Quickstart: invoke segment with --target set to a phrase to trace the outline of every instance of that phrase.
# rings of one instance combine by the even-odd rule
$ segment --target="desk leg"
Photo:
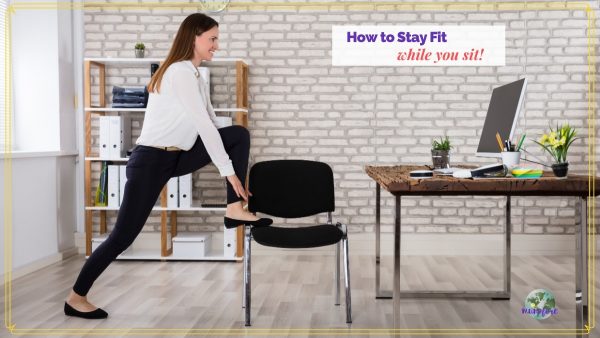
[[[388,299],[392,298],[392,294],[391,290],[381,290],[381,274],[380,270],[381,262],[381,204],[380,200],[381,188],[379,182],[376,185],[376,211],[375,234],[376,238],[375,253],[375,270],[375,291],[376,299]]]
[[[491,298],[497,300],[509,300],[511,293],[511,234],[512,230],[511,217],[511,196],[507,196],[506,200],[505,221],[504,254],[504,266],[503,287],[503,291],[501,295]]]
[[[578,331],[577,337],[583,336],[585,334],[580,330],[587,330],[585,327],[589,325],[588,320],[588,267],[587,236],[588,232],[587,219],[587,202],[586,198],[582,197],[579,200],[580,208],[579,217],[580,215],[579,225],[576,231],[576,246],[577,250],[576,255],[576,292],[575,296],[576,300],[576,328]]]
[[[400,218],[401,216],[401,196],[397,195],[395,198],[395,214],[394,237],[394,260],[393,305],[394,328],[400,328],[400,295],[401,291],[400,284],[400,262],[401,226],[400,228],[401,222]]]

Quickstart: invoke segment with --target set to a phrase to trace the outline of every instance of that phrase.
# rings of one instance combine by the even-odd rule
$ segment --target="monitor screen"
[[[477,151],[477,156],[500,157],[500,148],[495,133],[499,133],[503,142],[507,139],[512,139],[514,131],[523,99],[527,80],[524,78],[519,80],[493,89],[487,113]]]

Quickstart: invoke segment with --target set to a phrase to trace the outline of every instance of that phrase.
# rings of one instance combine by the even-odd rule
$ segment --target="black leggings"
[[[86,296],[93,283],[115,258],[131,245],[142,229],[164,186],[171,177],[175,177],[191,173],[208,164],[211,160],[199,136],[193,147],[188,151],[168,151],[146,146],[137,146],[128,161],[126,169],[127,181],[125,187],[123,200],[118,213],[116,224],[107,239],[89,256],[78,277],[73,288],[74,292],[82,296]],[[218,130],[222,139],[225,149],[233,163],[235,173],[241,182],[245,182],[248,163],[250,140],[248,131],[242,126],[230,126]],[[233,203],[241,200],[236,194],[227,179],[227,204]]]

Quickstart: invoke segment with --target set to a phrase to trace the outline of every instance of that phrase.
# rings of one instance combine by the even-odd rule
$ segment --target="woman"
[[[127,178],[123,199],[114,228],[109,237],[93,252],[84,265],[64,305],[65,315],[91,319],[106,318],[109,314],[89,303],[86,296],[93,283],[112,261],[130,245],[141,231],[163,187],[170,178],[187,174],[213,162],[227,182],[227,205],[224,223],[227,229],[242,225],[266,226],[272,223],[271,219],[257,217],[243,209],[242,199],[247,201],[249,193],[241,183],[245,181],[249,152],[249,132],[242,126],[233,126],[217,129],[214,124],[215,116],[208,93],[197,69],[203,60],[210,61],[218,47],[218,22],[200,12],[187,17],[181,25],[166,60],[151,79],[148,88],[150,95],[141,134],[136,143],[136,147],[128,160],[126,172]]]

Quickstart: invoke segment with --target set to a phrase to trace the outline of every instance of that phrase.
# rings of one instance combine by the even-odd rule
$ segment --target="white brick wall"
[[[404,10],[374,10],[320,7],[311,9],[274,9],[233,8],[212,16],[220,22],[221,38],[219,57],[243,57],[250,66],[250,125],[253,161],[288,158],[314,159],[329,163],[335,172],[337,216],[354,232],[373,231],[375,184],[362,170],[366,164],[430,163],[429,151],[432,138],[449,134],[455,146],[452,153],[452,163],[488,164],[490,160],[474,156],[492,88],[525,76],[530,83],[517,134],[527,131],[526,148],[538,157],[547,158],[528,138],[537,138],[548,125],[567,120],[578,129],[581,136],[587,136],[587,18],[582,10],[515,10],[508,7],[501,11],[485,11],[461,10],[458,4],[446,11],[434,4],[435,10],[427,10],[424,4],[406,6]],[[408,24],[506,25],[506,67],[332,67],[330,35],[333,24]],[[85,56],[133,56],[133,44],[143,40],[149,57],[165,57],[179,24],[192,9],[85,10]],[[505,198],[496,197],[419,198],[403,198],[402,229],[408,232],[438,232],[493,233],[502,232]],[[512,198],[512,231],[520,233],[572,233],[575,220],[574,198]],[[216,201],[224,199],[223,185],[214,168],[203,168],[194,175],[194,199]],[[234,78],[232,69],[217,69],[212,72],[211,81],[214,106],[233,105]],[[219,214],[179,213],[179,227],[191,230],[217,230],[223,223]],[[149,71],[122,69],[108,74],[108,85],[146,83]],[[572,173],[587,173],[587,141],[578,140],[569,156]],[[385,231],[390,231],[393,220],[393,200],[384,190],[382,217]],[[160,220],[154,213],[144,231],[153,231]],[[141,123],[140,114],[134,135],[138,136]]]

